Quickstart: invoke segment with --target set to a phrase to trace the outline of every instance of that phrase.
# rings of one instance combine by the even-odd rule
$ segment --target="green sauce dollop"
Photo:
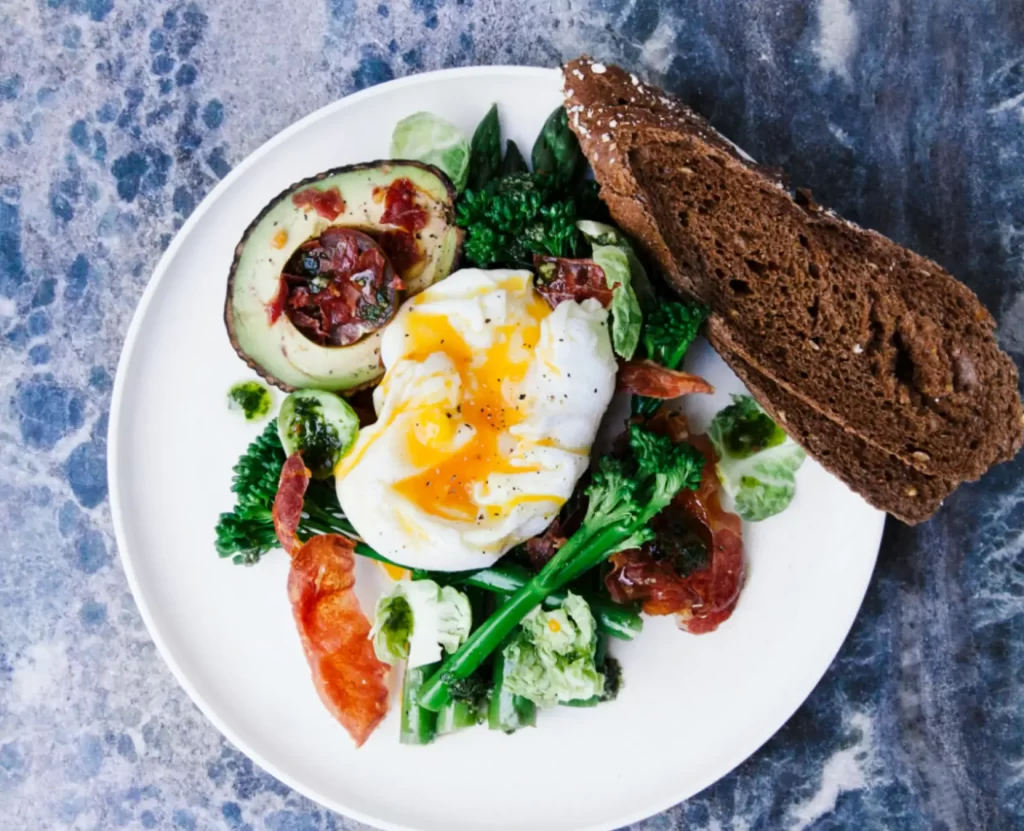
[[[241,411],[247,421],[256,421],[262,419],[270,412],[272,401],[270,390],[258,381],[246,381],[233,385],[228,393],[228,403],[229,409]]]

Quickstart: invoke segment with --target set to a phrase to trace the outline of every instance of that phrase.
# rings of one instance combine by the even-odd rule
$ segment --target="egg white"
[[[408,567],[450,571],[487,567],[516,545],[542,532],[557,514],[588,465],[591,446],[614,391],[616,366],[608,329],[607,311],[595,300],[563,302],[551,311],[534,291],[530,271],[464,269],[406,302],[384,332],[380,350],[386,373],[373,398],[379,420],[362,429],[355,445],[335,470],[340,506],[366,542],[387,557]]]

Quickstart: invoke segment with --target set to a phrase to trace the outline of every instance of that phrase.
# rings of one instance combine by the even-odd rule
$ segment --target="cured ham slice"
[[[354,591],[354,544],[349,538],[335,534],[314,536],[300,547],[293,556],[288,582],[288,595],[316,689],[325,706],[350,734],[357,747],[362,745],[387,713],[389,694],[386,679],[389,668],[376,657],[369,636],[371,623],[361,609]]]
[[[299,452],[288,457],[282,469],[272,511],[275,532],[282,547],[287,553],[292,554],[302,545],[296,534],[301,518],[304,498],[312,474],[306,467]]]
[[[669,369],[649,360],[634,360],[621,363],[617,379],[618,390],[651,398],[667,400],[694,393],[712,394],[715,390],[709,383],[699,376],[681,371]]]

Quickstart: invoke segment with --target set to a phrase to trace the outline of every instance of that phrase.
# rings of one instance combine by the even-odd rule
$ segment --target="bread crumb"
[[[905,495],[912,498],[918,496],[918,491],[916,487],[910,486],[905,490]]]
[[[863,353],[863,347],[859,343],[854,345],[853,350],[854,354],[858,354],[858,355]]]
[[[604,74],[607,70],[606,66],[602,63],[594,63],[591,68],[594,73],[599,74]]]
[[[931,461],[931,457],[926,453],[922,451],[916,451],[911,454],[913,459],[918,462],[922,463],[926,463]]]

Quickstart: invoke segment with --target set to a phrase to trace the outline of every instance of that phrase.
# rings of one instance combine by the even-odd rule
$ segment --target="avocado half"
[[[390,316],[355,342],[341,346],[319,343],[302,333],[291,317],[304,321],[290,310],[296,277],[283,278],[286,266],[292,270],[303,246],[309,247],[330,227],[354,228],[376,241],[400,279],[400,300],[416,294],[452,272],[460,254],[462,233],[455,223],[455,189],[445,174],[431,166],[412,161],[379,161],[333,169],[292,185],[272,200],[249,226],[236,247],[228,281],[224,317],[230,340],[239,356],[270,383],[286,391],[308,388],[345,392],[365,387],[383,374],[379,353],[382,328]]]

